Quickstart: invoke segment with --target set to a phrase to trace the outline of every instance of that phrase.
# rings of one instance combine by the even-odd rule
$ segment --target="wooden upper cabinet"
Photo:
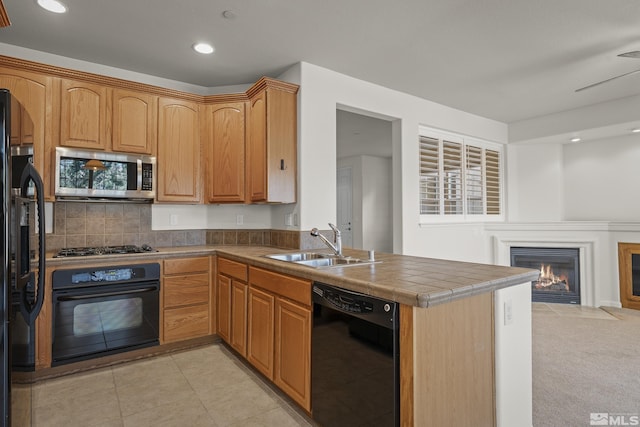
[[[156,150],[157,108],[157,97],[155,96],[127,90],[113,89],[112,106],[112,151],[129,153],[154,154]]]
[[[34,124],[30,116],[23,105],[19,102],[15,96],[11,96],[11,122],[10,145],[33,145],[34,141]]]
[[[60,127],[60,145],[70,147],[100,150],[106,150],[110,148],[107,121],[108,99],[109,93],[107,88],[100,85],[63,79],[61,83],[60,112],[61,116]]]
[[[231,102],[233,103],[216,104],[207,106],[208,139],[205,169],[206,173],[207,201],[212,203],[245,202],[245,102]]]
[[[201,157],[199,131],[199,111],[197,103],[181,100],[160,97],[158,101],[158,147],[157,170],[158,182],[157,201],[162,202],[183,202],[196,203],[201,201],[200,168]]]
[[[57,94],[54,90],[54,79],[46,75],[13,69],[4,63],[0,68],[0,87],[9,90],[12,96],[12,120],[18,114],[20,119],[11,129],[12,136],[10,140],[11,144],[33,144],[34,155],[33,162],[36,168],[44,179],[44,194],[46,200],[53,200],[53,180],[47,178],[52,176],[52,168],[51,154],[54,138],[54,126],[52,105]],[[17,131],[19,138],[13,138]]]
[[[246,175],[248,194],[248,201],[258,203],[294,203],[296,199],[296,170],[297,156],[296,152],[297,130],[297,95],[298,86],[263,77],[247,93],[250,99],[248,116],[247,155]]]

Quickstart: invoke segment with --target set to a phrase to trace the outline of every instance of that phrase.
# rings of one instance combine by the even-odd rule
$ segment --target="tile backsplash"
[[[236,245],[255,245],[270,246],[287,249],[308,249],[321,246],[316,246],[318,239],[308,239],[309,232],[267,229],[263,230],[246,229],[172,230],[155,231],[151,229],[151,205],[131,203],[69,202],[55,202],[54,207],[54,231],[46,236],[47,250],[54,251],[63,248],[93,246],[136,245],[148,244],[153,247],[187,246],[208,244],[213,245],[229,244]]]

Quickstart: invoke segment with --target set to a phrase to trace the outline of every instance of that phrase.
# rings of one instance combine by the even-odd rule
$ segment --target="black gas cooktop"
[[[92,256],[105,255],[110,255],[131,254],[151,252],[156,252],[153,248],[145,244],[141,246],[131,245],[108,246],[96,247],[87,247],[65,248],[60,249],[56,255],[54,255],[55,258],[70,257]]]

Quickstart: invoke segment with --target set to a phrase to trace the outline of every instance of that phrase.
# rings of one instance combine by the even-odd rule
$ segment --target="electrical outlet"
[[[178,215],[176,214],[171,214],[170,217],[170,225],[174,226],[177,225],[178,225]]]
[[[243,215],[241,214],[237,214],[236,217],[236,224],[239,225],[243,225],[244,221]]]
[[[509,325],[513,323],[513,310],[512,301],[511,299],[507,299],[504,303],[504,325]]]

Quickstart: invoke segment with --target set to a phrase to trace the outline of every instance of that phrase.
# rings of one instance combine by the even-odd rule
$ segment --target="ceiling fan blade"
[[[616,79],[626,76],[634,74],[640,72],[640,69],[639,69],[619,75],[602,81],[586,86],[575,90],[575,92],[578,92],[598,86]]]
[[[629,52],[628,52],[617,55],[618,57],[635,58],[640,58],[640,51],[631,51]]]

